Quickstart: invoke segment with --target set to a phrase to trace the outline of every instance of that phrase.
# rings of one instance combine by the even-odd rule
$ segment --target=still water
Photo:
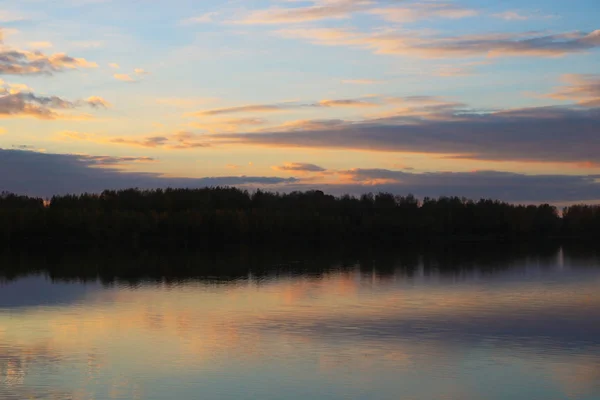
[[[568,254],[561,249],[543,256],[522,254],[489,261],[432,260],[423,255],[387,257],[383,267],[375,255],[369,260],[326,261],[319,269],[286,267],[224,276],[162,278],[116,279],[97,278],[87,269],[85,278],[47,270],[47,264],[20,274],[5,274],[0,283],[0,399],[322,399],[395,399],[418,400],[522,399],[527,400],[600,400],[600,264],[597,257]]]

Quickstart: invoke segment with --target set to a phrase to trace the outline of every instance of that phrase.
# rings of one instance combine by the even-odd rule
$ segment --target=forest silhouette
[[[317,190],[301,192],[278,193],[259,190],[252,192],[227,186],[201,189],[107,190],[99,194],[88,194],[55,196],[48,200],[9,193],[0,194],[0,238],[4,245],[70,243],[135,247],[162,243],[191,248],[234,243],[287,245],[292,242],[346,242],[350,241],[402,243],[443,239],[468,240],[567,237],[592,237],[600,233],[600,205],[573,205],[560,210],[548,204],[534,205],[517,205],[490,199],[472,200],[456,197],[446,197],[418,199],[412,195],[400,196],[388,193],[364,194],[358,197],[347,195],[336,197]]]

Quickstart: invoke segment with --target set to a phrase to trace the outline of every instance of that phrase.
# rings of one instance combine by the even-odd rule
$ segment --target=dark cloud
[[[0,116],[27,116],[42,119],[55,119],[58,115],[48,107],[38,104],[34,101],[31,101],[26,94],[21,93],[11,94],[3,96],[0,96]]]
[[[50,108],[55,109],[69,109],[75,107],[75,103],[60,98],[56,96],[38,96],[34,94],[29,92],[30,93],[20,93],[12,95],[20,98],[25,102],[34,103]]]
[[[600,176],[542,175],[529,175],[495,171],[486,171],[455,173],[446,172],[418,173],[381,169],[355,169],[336,172],[344,184],[314,184],[293,178],[236,176],[197,178],[170,178],[152,173],[137,173],[121,171],[113,167],[123,164],[137,162],[152,162],[150,157],[117,157],[61,154],[48,154],[29,151],[11,150],[0,150],[0,170],[12,172],[8,174],[0,174],[0,189],[13,192],[45,197],[55,194],[99,192],[105,189],[185,187],[201,187],[222,185],[252,188],[271,188],[281,191],[319,189],[338,195],[349,193],[357,195],[367,192],[385,191],[400,194],[412,193],[420,197],[463,196],[474,199],[491,198],[512,202],[541,202],[562,203],[576,201],[600,200]],[[306,168],[317,172],[322,167],[306,164]]]
[[[121,164],[143,162],[155,162],[156,160],[150,157],[132,157],[124,156],[126,157],[105,156],[101,156],[81,155],[79,159],[86,161],[91,165],[106,166],[113,166]]]
[[[348,122],[324,129],[287,130],[244,134],[220,134],[211,138],[225,142],[290,147],[355,149],[390,152],[414,152],[445,155],[456,158],[485,160],[596,163],[600,163],[600,138],[599,134],[600,118],[600,108],[589,109],[574,107],[541,107],[490,113],[467,113],[451,109],[441,109],[424,117],[420,114],[403,114],[356,123]]]
[[[287,163],[281,166],[276,166],[272,168],[282,171],[307,172],[323,172],[327,170],[317,165],[308,163]]]
[[[13,145],[11,146],[13,149],[24,150],[35,150],[36,148],[35,146],[29,145]]]
[[[233,186],[243,186],[247,185],[266,186],[297,182],[296,178],[263,177],[241,176],[195,178],[170,178],[152,173],[142,173],[124,172],[114,168],[97,168],[101,166],[120,164],[126,162],[151,161],[144,157],[103,157],[83,155],[57,154],[50,154],[28,151],[0,149],[0,171],[11,171],[0,175],[0,189],[7,191],[17,193],[44,197],[59,194],[90,192],[99,192],[105,189],[121,189],[135,187],[141,188],[194,187],[201,187],[222,185]]]

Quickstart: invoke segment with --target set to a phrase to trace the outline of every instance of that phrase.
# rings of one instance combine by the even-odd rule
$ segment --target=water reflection
[[[0,286],[0,398],[87,399],[197,399],[200,392],[206,399],[302,399],[306,398],[347,399],[597,399],[600,395],[600,266],[596,253],[566,247],[524,251],[456,254],[456,250],[347,254],[265,256],[249,254],[223,258],[212,255],[189,259],[146,254],[140,260],[63,257],[4,267],[4,282]]]

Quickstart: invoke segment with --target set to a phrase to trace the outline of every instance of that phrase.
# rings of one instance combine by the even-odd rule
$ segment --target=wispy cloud
[[[284,37],[303,39],[315,44],[331,46],[342,46],[366,49],[378,54],[401,55],[428,58],[461,57],[486,56],[490,57],[513,56],[531,56],[554,57],[561,56],[566,54],[582,52],[600,47],[600,30],[587,33],[577,32],[543,35],[529,32],[517,34],[512,33],[439,37],[410,34],[405,32],[387,31],[361,32],[347,29],[308,28],[279,30],[278,34]]]
[[[113,167],[125,164],[136,163],[150,163],[158,161],[155,158],[143,156],[142,157],[124,156],[98,156],[83,154],[77,154],[73,156],[77,156],[79,160],[86,162],[90,166],[108,167],[107,166]]]
[[[0,22],[4,23],[11,22],[22,21],[22,20],[26,19],[24,15],[17,12],[5,10],[0,10]]]
[[[191,114],[197,116],[213,116],[229,114],[248,113],[267,113],[283,111],[287,110],[313,108],[311,109],[324,108],[347,107],[363,108],[364,107],[377,107],[385,104],[391,99],[378,96],[366,96],[368,97],[349,99],[325,99],[314,102],[307,103],[295,102],[288,102],[276,104],[259,104],[238,106],[205,110]]]
[[[348,18],[353,12],[365,10],[374,3],[368,0],[320,0],[316,1],[311,1],[312,5],[308,6],[276,7],[263,10],[253,11],[234,22],[246,24],[281,24],[298,23],[329,19],[339,19]]]
[[[211,116],[228,114],[245,113],[254,113],[277,112],[290,107],[285,105],[246,105],[244,106],[231,107],[223,108],[211,109],[197,112],[197,113],[192,114],[198,116]]]
[[[113,137],[74,131],[65,131],[58,134],[58,140],[85,141],[96,143],[120,145],[157,149],[160,148],[170,150],[182,150],[209,147],[210,145],[203,136],[185,131],[181,131],[169,134],[125,137]]]
[[[494,17],[510,21],[522,21],[527,20],[530,18],[529,17],[518,12],[514,11],[508,11],[500,13],[494,14],[493,15]]]
[[[214,20],[219,14],[218,12],[209,12],[198,16],[185,19],[181,22],[185,25],[186,24],[204,24],[213,22]]]
[[[275,131],[288,132],[310,130],[312,129],[325,131],[325,130],[337,128],[346,125],[346,121],[337,119],[321,120],[295,120],[287,121],[275,127],[271,127],[261,130],[261,132],[271,132]]]
[[[526,21],[534,19],[552,19],[558,17],[555,15],[543,14],[540,12],[526,12],[510,10],[500,13],[492,14],[493,17],[505,20],[506,21]]]
[[[34,49],[41,49],[52,48],[53,46],[54,45],[50,42],[46,41],[40,41],[38,42],[32,42],[28,43],[29,46]]]
[[[451,3],[415,3],[404,6],[397,6],[371,9],[369,13],[377,15],[388,21],[397,22],[409,22],[424,19],[443,18],[458,19],[476,16],[479,12],[473,9],[463,8]]]
[[[157,98],[151,100],[157,104],[164,105],[180,108],[192,108],[209,103],[213,103],[219,100],[218,99],[209,97],[205,98],[199,97],[161,97]]]
[[[436,68],[434,74],[438,76],[446,77],[469,76],[477,73],[477,67],[490,64],[490,62],[486,60],[487,61],[483,61],[464,63],[457,63],[445,65],[440,66]]]
[[[567,85],[550,94],[547,95],[547,97],[560,100],[566,100],[575,102],[585,106],[589,106],[600,107],[600,75],[596,74],[585,75],[577,74],[563,75],[563,80]]]
[[[378,16],[388,21],[399,22],[410,22],[422,19],[445,18],[456,19],[469,17],[477,15],[479,11],[466,8],[450,3],[410,3],[403,6],[382,7],[390,2],[378,0],[313,0],[310,5],[295,5],[296,2],[288,2],[292,6],[280,7],[274,7],[266,9],[252,11],[232,21],[237,23],[248,24],[292,24],[334,19],[346,19],[357,13],[367,13]]]
[[[252,127],[258,127],[266,124],[266,120],[259,118],[212,118],[209,120],[204,120],[200,122],[192,122],[188,124],[190,127],[211,133],[228,132],[238,132],[243,129],[247,130]]]
[[[385,82],[379,80],[365,79],[348,79],[340,81],[345,84],[360,85],[370,85],[381,84]]]

